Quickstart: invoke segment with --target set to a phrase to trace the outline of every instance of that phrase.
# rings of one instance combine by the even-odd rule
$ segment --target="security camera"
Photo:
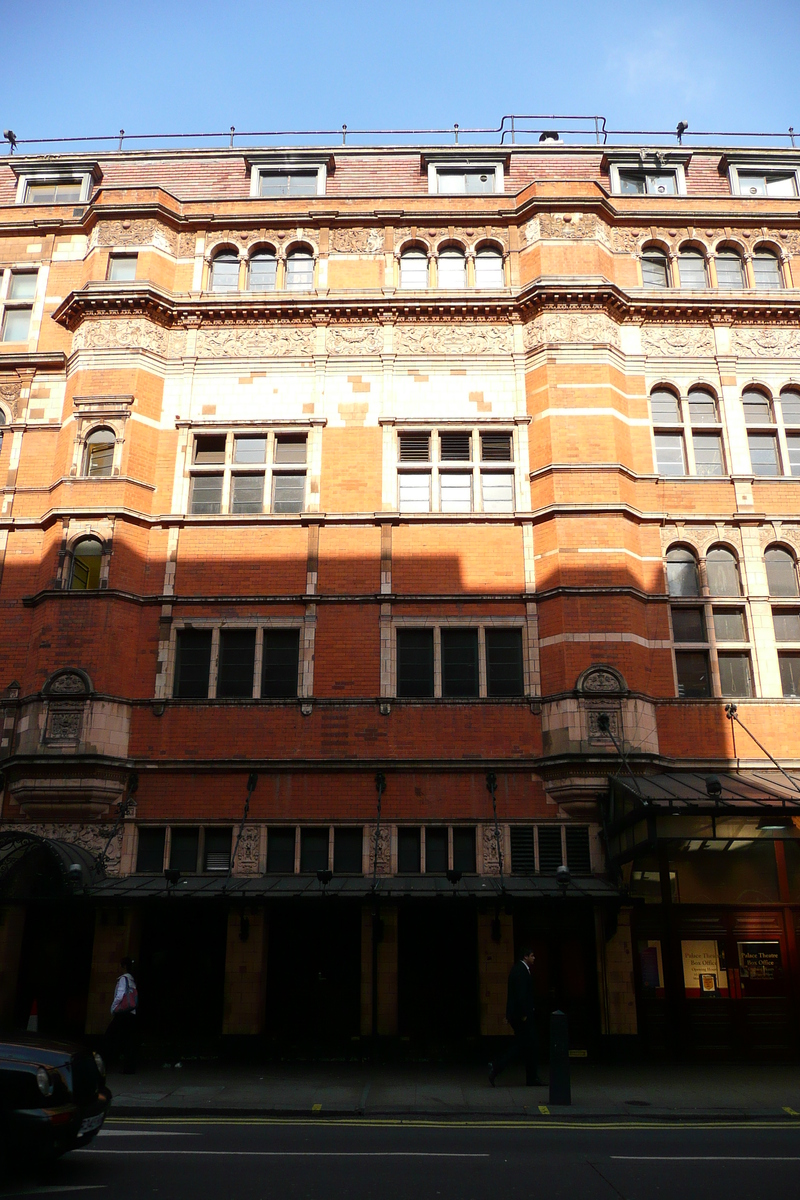
[[[563,864],[557,867],[555,876],[557,884],[563,889],[566,890],[571,881],[571,875],[567,866]]]

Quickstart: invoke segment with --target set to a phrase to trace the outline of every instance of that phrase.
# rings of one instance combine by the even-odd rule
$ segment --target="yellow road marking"
[[[429,1128],[448,1129],[475,1128],[498,1129],[578,1129],[582,1130],[673,1129],[786,1129],[785,1121],[772,1119],[732,1120],[693,1120],[657,1121],[621,1119],[588,1120],[552,1119],[546,1121],[523,1118],[502,1120],[464,1119],[457,1120],[412,1118],[362,1118],[354,1117],[338,1118],[329,1116],[323,1119],[326,1126],[362,1128]],[[290,1126],[321,1126],[318,1118],[257,1116],[253,1117],[214,1117],[199,1115],[175,1117],[108,1117],[106,1124],[174,1125],[181,1124],[257,1126],[261,1125]]]
[[[550,1115],[549,1109],[545,1104],[540,1104],[538,1107],[540,1113],[544,1115]]]
[[[789,1115],[795,1117],[800,1116],[800,1114],[792,1108],[784,1105],[783,1111]]]
[[[312,1112],[317,1113],[322,1112],[322,1107],[321,1103],[316,1103],[312,1105]]]

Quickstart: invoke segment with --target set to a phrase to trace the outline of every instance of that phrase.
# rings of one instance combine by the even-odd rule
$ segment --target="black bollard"
[[[571,1105],[568,1017],[561,1010],[551,1013],[550,1034],[550,1069],[549,1102],[553,1105]]]

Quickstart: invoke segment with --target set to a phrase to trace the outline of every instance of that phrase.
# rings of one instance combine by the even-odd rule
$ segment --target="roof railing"
[[[525,144],[532,138],[543,144],[607,145],[611,139],[618,144],[635,143],[659,144],[677,141],[680,145],[687,138],[718,143],[771,141],[783,146],[787,141],[792,149],[796,146],[794,126],[785,131],[768,132],[690,130],[687,122],[681,120],[672,130],[610,129],[603,115],[529,114],[504,114],[497,127],[465,127],[458,123],[442,128],[349,128],[346,123],[335,129],[280,129],[238,132],[233,124],[228,130],[184,133],[129,133],[121,128],[117,134],[70,137],[38,138],[17,137],[11,129],[4,130],[1,142],[11,155],[23,148],[32,148],[105,146],[115,143],[115,151],[142,148],[163,149],[189,142],[194,149],[210,142],[222,142],[222,147],[231,150],[279,139],[327,144],[340,137],[343,146],[363,138],[363,146],[419,144],[420,139],[443,139],[455,145],[488,146]],[[374,142],[380,138],[390,138],[390,142]]]

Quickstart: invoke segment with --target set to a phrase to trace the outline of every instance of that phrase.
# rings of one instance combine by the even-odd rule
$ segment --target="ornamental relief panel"
[[[2,381],[0,384],[0,400],[6,407],[10,413],[12,421],[16,421],[19,416],[20,394],[20,384],[18,381],[8,382]]]
[[[661,535],[662,554],[678,543],[693,548],[699,557],[704,557],[711,546],[720,543],[724,543],[734,548],[741,557],[743,551],[740,531],[738,526],[720,523],[716,525],[698,526],[688,526],[677,524],[662,526]]]
[[[329,328],[326,335],[326,348],[329,354],[351,354],[355,355],[380,353],[383,348],[383,331],[381,327],[367,326],[344,326]]]
[[[544,312],[523,328],[523,342],[527,350],[531,350],[539,346],[555,342],[568,343],[604,343],[620,348],[620,339],[618,325],[604,312],[565,312]]]
[[[153,246],[174,255],[177,251],[178,243],[178,234],[157,220],[144,220],[101,221],[93,228],[89,241],[89,247],[126,247]]]
[[[73,336],[73,351],[93,349],[137,349],[150,351],[163,355],[167,353],[169,334],[167,330],[144,318],[117,318],[108,320],[89,320],[83,323]]]
[[[25,824],[24,831],[45,838],[64,842],[81,847],[97,859],[105,851],[105,865],[107,875],[119,875],[120,865],[123,831],[120,827],[114,835],[115,826],[111,824],[94,825],[78,824]],[[108,841],[113,833],[114,836],[109,846]]]
[[[257,875],[259,871],[260,833],[260,827],[256,825],[247,825],[243,827],[236,851],[234,866],[234,872],[239,875]]]
[[[178,256],[182,258],[193,258],[196,252],[197,238],[197,233],[193,231],[186,231],[178,234],[177,249]]]
[[[377,872],[378,876],[391,874],[391,828],[385,825],[381,825],[378,836],[377,857]],[[375,868],[375,825],[368,826],[369,848],[369,870],[371,874]]]
[[[500,861],[498,851],[498,842],[494,824],[484,824],[482,830],[482,851],[483,873],[489,875],[500,875]],[[502,825],[499,829],[500,843],[499,851],[502,851],[503,829]]]
[[[312,327],[221,326],[217,327],[202,328],[198,331],[196,352],[198,356],[213,357],[259,356],[278,357],[287,355],[306,356],[313,352],[314,332]]]
[[[687,356],[695,356],[699,355],[712,356],[716,353],[714,334],[710,328],[702,326],[667,325],[663,326],[642,326],[642,348],[645,354],[658,355],[671,357],[676,355]]]
[[[372,254],[382,252],[384,248],[384,234],[382,229],[343,228],[333,230],[331,240],[331,247],[334,252],[352,254]]]
[[[507,254],[509,243],[508,228],[500,226],[478,226],[470,224],[463,227],[453,227],[453,239],[464,244],[471,250],[476,244],[490,240],[502,244],[503,252]],[[416,227],[396,227],[394,231],[394,250],[399,250],[404,244],[414,240],[427,245],[434,249],[440,243],[448,239],[448,228],[420,225]]]
[[[777,542],[790,545],[800,556],[800,526],[779,521],[774,521],[763,525],[759,529],[759,540],[762,553],[767,546]]]
[[[426,326],[396,326],[394,338],[394,350],[398,353],[425,354],[466,354],[509,353],[514,349],[511,327],[482,326],[430,325]]]
[[[767,357],[800,356],[800,330],[789,328],[761,328],[738,326],[731,329],[731,353],[744,356]]]

